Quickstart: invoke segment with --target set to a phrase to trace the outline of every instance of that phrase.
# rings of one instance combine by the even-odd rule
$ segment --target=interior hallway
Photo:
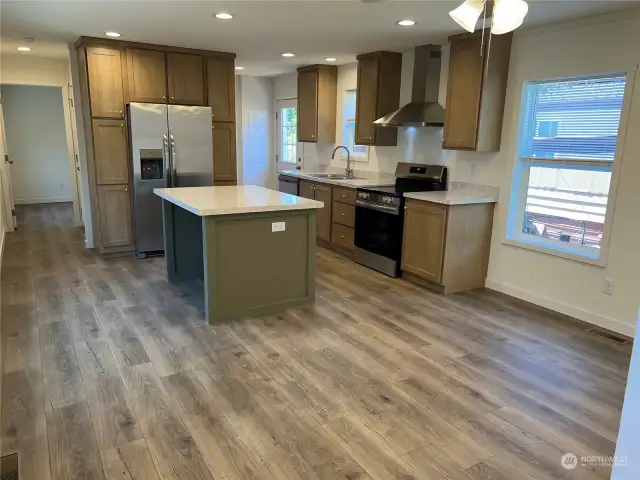
[[[568,451],[580,455],[613,455],[631,347],[589,334],[586,325],[489,291],[442,297],[403,281],[389,279],[323,249],[317,251],[317,306],[280,315],[212,327],[205,325],[194,301],[165,281],[163,259],[103,258],[84,248],[82,232],[74,227],[70,203],[18,207],[20,230],[8,235],[2,270],[2,340],[5,351],[2,414],[2,453],[20,452],[24,479],[243,479],[247,478],[406,479],[609,479],[609,467],[562,469],[559,458]]]

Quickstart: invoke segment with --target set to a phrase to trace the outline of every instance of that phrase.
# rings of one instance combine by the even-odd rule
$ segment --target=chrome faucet
[[[345,176],[348,178],[352,178],[354,173],[352,168],[351,167],[350,151],[347,147],[340,145],[334,149],[331,159],[335,159],[335,155],[337,151],[341,148],[343,148],[347,153],[347,165],[345,171]]]

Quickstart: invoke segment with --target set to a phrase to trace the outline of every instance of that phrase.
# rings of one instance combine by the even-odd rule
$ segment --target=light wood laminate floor
[[[2,452],[20,452],[23,480],[102,479],[392,479],[609,479],[610,468],[594,466],[565,470],[559,461],[563,454],[612,455],[615,445],[631,347],[593,336],[585,325],[486,290],[443,297],[397,279],[390,279],[324,249],[317,252],[317,305],[279,315],[211,327],[205,324],[195,301],[165,281],[163,259],[102,258],[84,248],[81,231],[73,227],[70,205],[18,207],[20,230],[8,235],[2,270],[2,339],[4,351],[2,414]]]

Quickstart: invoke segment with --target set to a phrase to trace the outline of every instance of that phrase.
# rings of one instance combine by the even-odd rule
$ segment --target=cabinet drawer
[[[334,187],[334,201],[343,203],[351,205],[355,205],[356,199],[356,189],[349,189],[337,187]]]
[[[333,222],[336,223],[353,228],[355,227],[355,206],[341,203],[335,200],[335,194],[334,199],[332,217]]]
[[[405,209],[411,209],[416,210],[427,213],[432,215],[436,215],[445,216],[447,212],[447,207],[428,203],[422,201],[412,200],[407,200]]]
[[[354,248],[354,228],[348,227],[334,222],[332,228],[331,243],[344,248],[353,252]]]

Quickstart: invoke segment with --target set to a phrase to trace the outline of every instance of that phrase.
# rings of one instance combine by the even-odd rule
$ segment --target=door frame
[[[3,212],[5,219],[5,226],[6,232],[13,232],[17,226],[16,218],[14,214],[15,210],[15,205],[12,190],[10,164],[6,161],[8,158],[8,151],[6,147],[6,138],[4,126],[3,106],[0,98],[0,183],[2,187],[3,197],[0,202],[2,202]]]
[[[73,108],[73,102],[72,87],[69,82],[63,85],[46,83],[30,83],[8,82],[0,85],[11,85],[33,87],[52,87],[60,89],[65,127],[65,137],[67,148],[67,153],[70,176],[71,194],[73,206],[74,225],[79,227],[83,225],[81,210],[80,190],[81,166],[78,156],[77,133],[75,121],[75,112]],[[10,150],[5,138],[4,146],[6,150]],[[10,181],[10,175],[8,175],[8,181]]]
[[[276,147],[275,151],[276,153],[276,166],[277,172],[285,170],[301,169],[302,165],[303,155],[301,155],[302,149],[302,145],[300,142],[296,142],[296,151],[297,163],[282,162],[281,159],[283,158],[282,153],[281,132],[282,128],[282,117],[280,113],[283,108],[297,108],[297,98],[292,98],[290,99],[277,99],[275,103],[276,125],[276,137],[275,141]]]

